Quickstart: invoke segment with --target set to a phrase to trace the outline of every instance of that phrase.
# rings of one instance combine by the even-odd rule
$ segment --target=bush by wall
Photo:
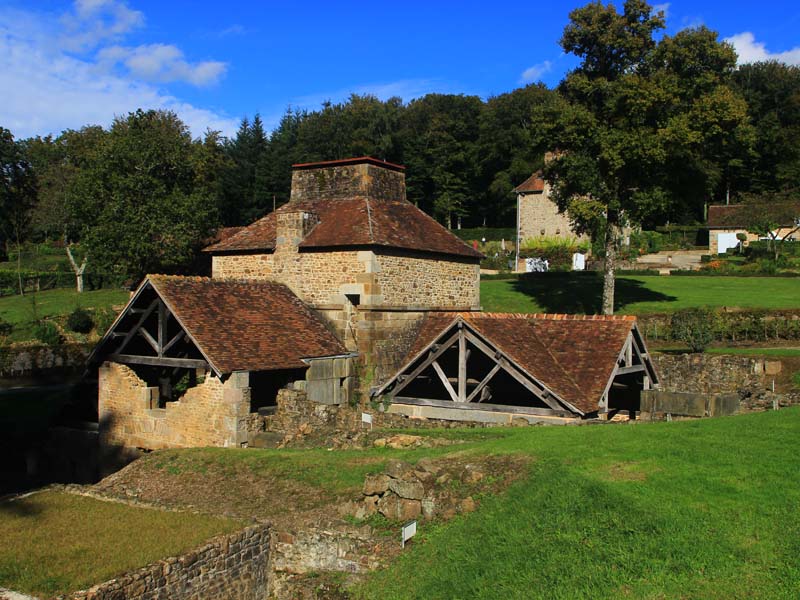
[[[86,334],[90,332],[94,326],[94,321],[88,311],[82,308],[77,308],[67,317],[66,326],[72,331],[79,333]]]
[[[800,340],[800,310],[769,311],[757,309],[733,311],[702,309],[708,325],[704,332],[710,339],[705,343],[718,342],[764,342],[786,340]],[[686,311],[680,311],[674,314],[650,314],[639,317],[639,325],[645,336],[651,340],[687,343],[685,330],[689,317],[685,315]],[[675,321],[675,316],[680,313],[685,313]]]
[[[49,321],[41,321],[34,327],[34,337],[47,346],[56,346],[61,344],[63,340],[61,334],[55,324]]]

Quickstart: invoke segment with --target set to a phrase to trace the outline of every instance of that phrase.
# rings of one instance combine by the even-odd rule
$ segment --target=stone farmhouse
[[[708,209],[707,224],[709,231],[709,253],[713,255],[725,253],[728,249],[737,247],[739,243],[738,234],[745,235],[744,246],[759,239],[759,235],[749,231],[748,215],[757,212],[770,216],[779,225],[773,233],[779,239],[800,240],[800,202],[775,202],[767,204],[759,205],[752,204],[710,205]]]
[[[480,254],[406,200],[404,168],[368,157],[293,166],[291,201],[248,227],[225,232],[203,252],[211,256],[212,277],[147,276],[94,351],[89,361],[99,366],[100,443],[146,449],[200,445],[245,446],[266,428],[280,394],[302,395],[310,405],[347,407],[368,397],[386,402],[388,412],[417,418],[508,422],[521,418],[531,422],[571,422],[636,407],[639,391],[659,384],[634,318],[499,315],[480,313]]]

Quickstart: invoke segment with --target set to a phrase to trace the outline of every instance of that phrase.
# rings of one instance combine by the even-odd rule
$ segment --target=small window
[[[359,306],[360,304],[360,294],[345,294],[345,296],[350,303],[354,306]]]

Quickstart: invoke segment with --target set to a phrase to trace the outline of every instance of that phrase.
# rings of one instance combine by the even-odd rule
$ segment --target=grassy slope
[[[78,307],[93,309],[103,309],[125,304],[129,298],[129,294],[126,290],[104,289],[84,292],[80,294],[71,289],[56,289],[34,293],[29,293],[24,296],[15,295],[0,298],[0,318],[15,326],[9,340],[16,342],[29,340],[33,338],[33,330],[36,319],[64,317]]]
[[[797,598],[800,594],[800,484],[800,458],[795,447],[800,435],[800,409],[712,420],[628,426],[524,429],[511,431],[507,437],[482,444],[485,452],[526,452],[536,457],[529,478],[513,486],[506,495],[485,499],[478,512],[434,528],[421,526],[421,539],[388,570],[373,574],[357,591],[358,598],[411,598]]]
[[[187,513],[165,512],[133,507],[56,492],[45,492],[11,503],[7,502],[0,505],[0,586],[37,595],[48,596],[84,588],[159,559],[179,554],[218,534],[237,530],[243,525],[237,521]]]
[[[616,304],[618,312],[630,314],[665,312],[696,306],[727,306],[773,308],[798,308],[800,295],[800,278],[739,277],[623,276],[616,279]],[[579,275],[526,281],[508,280],[482,281],[481,286],[481,300],[484,310],[496,312],[547,312],[594,313],[599,312],[603,280],[585,275]]]
[[[704,352],[714,354],[727,354],[753,356],[778,357],[800,357],[800,348],[764,348],[758,347],[750,348],[728,347],[720,347],[718,348],[707,348]]]

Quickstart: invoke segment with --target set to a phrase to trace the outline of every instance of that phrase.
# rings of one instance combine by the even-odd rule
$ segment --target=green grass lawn
[[[619,276],[616,281],[616,311],[625,314],[659,313],[697,306],[781,309],[800,308],[800,278],[693,276],[626,276]],[[558,277],[546,276],[539,279],[517,280],[489,280],[481,282],[481,303],[485,311],[529,313],[537,312],[560,313],[598,313],[601,305],[602,277],[589,274],[566,274]]]
[[[529,475],[503,495],[484,499],[478,511],[442,525],[420,525],[419,539],[389,569],[372,574],[355,592],[357,598],[567,598],[800,598],[800,455],[796,450],[800,432],[800,408],[783,411],[707,420],[634,425],[517,429],[480,445],[482,452],[524,452],[535,457]]]
[[[159,559],[180,554],[216,535],[240,529],[244,524],[237,521],[188,513],[168,512],[139,508],[58,492],[43,492],[12,502],[0,502],[0,587],[47,597],[85,588]]]
[[[19,295],[0,297],[0,319],[12,324],[14,328],[8,340],[14,342],[25,341],[33,338],[34,323],[38,319],[65,317],[76,308],[80,307],[88,309],[108,309],[114,306],[124,305],[129,300],[129,294],[126,290],[104,289],[84,292],[79,294],[73,289],[56,289],[33,293],[28,293],[23,296]]]

